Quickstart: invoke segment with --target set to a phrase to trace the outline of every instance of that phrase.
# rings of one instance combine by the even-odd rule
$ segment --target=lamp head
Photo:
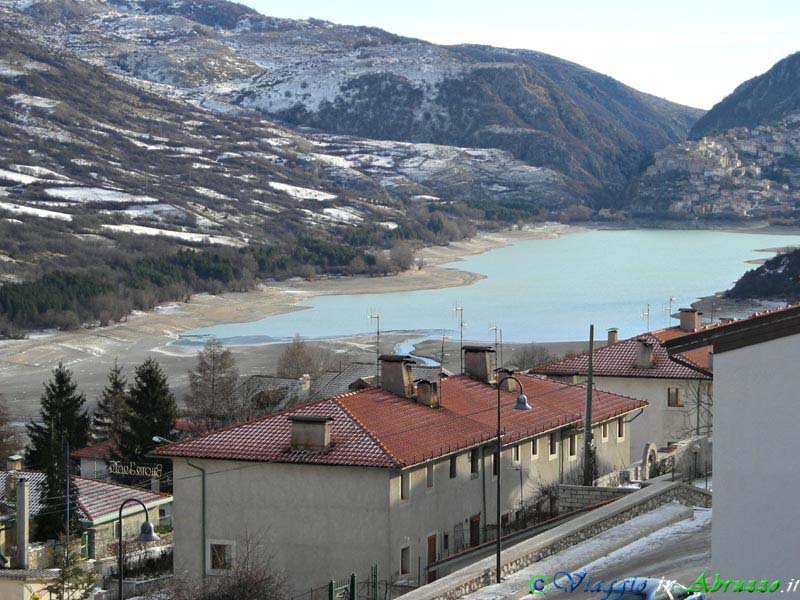
[[[140,533],[137,537],[135,541],[140,542],[148,542],[157,541],[161,538],[155,533],[153,523],[146,521],[141,525]]]
[[[528,404],[528,399],[526,395],[522,393],[520,393],[517,398],[516,403],[513,410],[530,410],[533,408]]]

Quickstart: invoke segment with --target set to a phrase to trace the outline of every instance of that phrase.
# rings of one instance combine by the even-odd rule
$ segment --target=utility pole
[[[583,455],[584,459],[583,472],[583,486],[591,486],[593,482],[592,463],[592,397],[593,373],[594,325],[591,323],[589,333],[588,372],[586,392],[585,414],[584,421],[584,442]]]
[[[65,437],[65,496],[66,500],[65,523],[65,547],[64,551],[65,561],[65,569],[69,570],[70,530],[70,471],[69,467],[70,457],[70,450],[69,439]],[[66,589],[62,589],[62,593],[66,598]],[[66,578],[63,578],[65,588],[66,586]]]
[[[375,386],[380,388],[380,315],[376,312],[371,309],[370,310],[369,318],[376,321],[376,375]]]
[[[503,349],[503,344],[502,329],[500,329],[499,332],[499,350],[500,368],[504,368]]]
[[[640,317],[645,318],[646,318],[647,322],[647,330],[649,333],[650,329],[650,315],[651,311],[650,307],[650,303],[647,303],[645,312],[640,313]]]
[[[457,313],[459,318],[460,342],[460,350],[459,354],[460,358],[460,369],[459,374],[464,372],[463,344],[464,323],[463,318],[463,308],[457,304],[453,310]]]

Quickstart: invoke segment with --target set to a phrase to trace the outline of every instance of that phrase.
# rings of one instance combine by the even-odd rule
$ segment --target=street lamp
[[[149,520],[149,514],[146,505],[141,501],[135,498],[130,498],[123,500],[119,510],[119,521],[120,527],[118,551],[119,551],[118,573],[119,579],[119,595],[118,600],[123,600],[123,571],[124,567],[123,554],[123,534],[124,530],[123,525],[123,509],[128,502],[136,502],[140,504],[145,512],[145,522],[141,525],[140,533],[134,541],[141,542],[146,542],[157,541],[161,538],[155,533],[153,524]]]
[[[506,375],[502,380],[498,379],[497,386],[497,440],[496,459],[497,463],[496,512],[497,533],[496,546],[496,582],[501,583],[501,555],[502,543],[501,539],[502,535],[501,516],[501,473],[502,469],[501,465],[502,453],[501,408],[501,384],[509,379],[516,382],[520,391],[514,406],[514,410],[532,410],[527,398],[523,392],[523,386],[519,379],[510,375]]]

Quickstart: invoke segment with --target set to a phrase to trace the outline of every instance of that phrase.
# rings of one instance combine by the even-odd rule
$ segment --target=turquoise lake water
[[[562,341],[587,339],[589,323],[595,323],[596,337],[605,338],[605,328],[618,327],[622,338],[647,330],[647,318],[642,316],[649,302],[651,330],[669,325],[666,308],[669,298],[674,297],[673,312],[700,297],[729,288],[751,266],[744,261],[773,256],[756,250],[800,244],[800,236],[738,233],[707,231],[639,230],[598,230],[546,240],[523,241],[444,266],[485,274],[487,278],[473,285],[437,290],[316,297],[299,304],[308,309],[247,323],[225,324],[188,331],[177,343],[183,345],[201,344],[207,336],[215,336],[228,345],[269,343],[288,339],[297,334],[307,338],[339,337],[375,331],[368,317],[371,307],[380,314],[382,331],[420,331],[432,334],[455,330],[458,324],[452,307],[457,303],[464,308],[466,340],[492,340],[489,328],[493,323],[502,329],[504,341]]]

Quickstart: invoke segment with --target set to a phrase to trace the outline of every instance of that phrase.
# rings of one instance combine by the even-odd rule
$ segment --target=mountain
[[[695,140],[705,136],[721,133],[734,127],[743,127],[752,128],[759,125],[776,124],[788,118],[800,116],[800,51],[787,57],[777,63],[765,73],[742,83],[728,96],[718,103],[692,126],[689,137]]]
[[[749,271],[743,275],[731,289],[726,292],[726,297],[737,299],[779,299],[785,301],[800,301],[800,249],[795,249],[788,252],[780,254],[768,260],[757,268]]]
[[[628,188],[630,210],[634,215],[673,219],[724,220],[758,219],[781,225],[800,223],[800,52],[780,61],[765,74],[743,83],[732,94],[716,105],[692,127],[689,140],[671,144],[655,152],[641,175]]]
[[[577,197],[613,197],[635,173],[644,157],[671,142],[684,139],[690,126],[703,112],[644,94],[582,66],[536,52],[475,46],[441,46],[371,28],[338,25],[322,21],[269,18],[235,3],[210,0],[123,0],[72,2],[10,2],[41,38],[127,76],[170,86],[171,91],[201,106],[220,111],[255,111],[291,126],[374,139],[505,150],[523,163],[563,173]]]

